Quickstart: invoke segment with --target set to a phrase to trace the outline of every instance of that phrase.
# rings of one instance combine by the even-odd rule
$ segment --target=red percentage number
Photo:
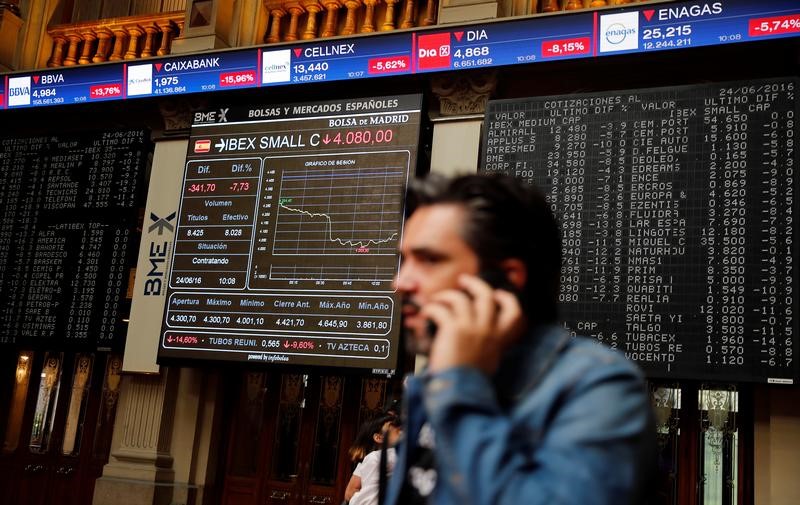
[[[368,61],[368,74],[381,74],[401,72],[406,71],[410,66],[410,60],[409,56],[394,56],[396,57],[373,58]]]
[[[255,83],[255,70],[245,70],[247,71],[229,72],[220,74],[220,86],[224,87],[250,85]]]
[[[122,93],[122,88],[121,84],[106,84],[102,85],[95,85],[90,87],[90,99],[96,99],[114,97],[120,96]]]
[[[560,57],[581,54],[586,54],[590,52],[590,39],[586,37],[569,39],[544,41],[542,44],[542,53],[543,57]]]
[[[774,17],[753,19],[749,20],[749,36],[754,37],[770,35],[775,35],[800,32],[800,14],[794,14],[792,15]]]

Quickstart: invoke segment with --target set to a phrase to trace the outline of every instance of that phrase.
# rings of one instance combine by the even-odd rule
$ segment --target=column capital
[[[431,83],[431,90],[439,100],[439,115],[444,116],[452,116],[472,114],[481,114],[485,113],[487,103],[497,84],[497,70],[493,70],[467,75],[456,73],[435,77]]]

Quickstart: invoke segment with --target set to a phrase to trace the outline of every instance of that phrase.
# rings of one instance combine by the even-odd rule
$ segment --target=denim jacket
[[[409,378],[406,387],[406,432],[397,450],[396,466],[387,490],[385,504],[396,505],[408,467],[409,448],[417,439],[423,423],[429,422],[435,436],[436,485],[429,499],[429,504],[586,505],[625,505],[638,502],[654,450],[654,432],[649,401],[641,371],[620,353],[589,339],[572,337],[559,326],[539,327],[506,353],[497,374],[490,379],[473,367],[460,367]]]

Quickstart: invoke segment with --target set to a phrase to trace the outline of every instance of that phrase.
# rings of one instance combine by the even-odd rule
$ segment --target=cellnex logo
[[[638,49],[638,41],[639,21],[638,12],[621,13],[601,16],[600,23],[600,52],[608,52]]]
[[[262,58],[262,84],[272,83],[287,82],[290,80],[291,49],[284,50],[264,51]]]
[[[428,69],[449,68],[451,64],[450,53],[450,32],[422,35],[418,39],[418,68],[423,69]]]
[[[17,77],[9,78],[8,99],[8,106],[30,105],[31,101],[31,79],[30,75],[25,77]]]

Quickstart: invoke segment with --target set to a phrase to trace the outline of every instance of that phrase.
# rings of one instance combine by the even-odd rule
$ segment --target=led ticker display
[[[728,0],[714,2],[702,1],[662,3],[610,8],[594,11],[511,19],[457,27],[432,27],[411,32],[394,33],[317,42],[288,43],[259,49],[244,49],[130,62],[5,75],[6,93],[0,93],[0,108],[58,105],[130,98],[164,96],[255,87],[312,83],[515,65],[566,59],[587,58],[717,45],[800,36],[800,4],[794,0],[767,0],[760,2],[745,0]]]
[[[412,36],[406,33],[380,37],[372,37],[313,44],[298,45],[290,48],[274,49],[264,49],[262,55],[262,85],[269,85],[316,82],[355,79],[388,75],[409,74],[413,72],[411,42]]]
[[[559,298],[562,318],[574,332],[592,336],[625,353],[652,377],[791,383],[799,378],[796,302],[798,243],[796,239],[797,194],[798,79],[770,80],[555,96],[490,102],[487,112],[483,145],[485,171],[512,174],[532,182],[544,191],[559,221],[562,235],[563,267]]]
[[[124,328],[125,294],[131,260],[131,251],[141,199],[140,189],[151,151],[148,130],[111,130],[110,131],[40,136],[0,137],[0,304],[0,347],[6,344],[24,348],[119,349]]]
[[[488,24],[477,27],[467,27],[434,33],[420,33],[415,36],[416,56],[416,71],[424,72],[500,66],[535,62],[545,59],[565,59],[590,56],[592,52],[594,13],[584,13],[575,15],[549,17],[546,22],[538,23],[533,31],[529,20],[499,24]]]
[[[635,12],[601,15],[598,36],[600,54],[610,54],[630,52],[643,52],[715,45],[772,38],[800,36],[800,5],[792,0],[775,1],[765,4],[743,1],[728,1],[683,3],[644,7]]]
[[[397,247],[401,237],[405,188],[416,161],[421,101],[417,95],[256,107],[198,113],[190,138],[159,355],[164,358],[190,358],[363,368],[385,373],[395,368],[398,351],[399,311],[392,285],[399,263]]]
[[[258,83],[257,50],[245,50],[175,58],[159,61],[127,65],[127,96],[160,96],[213,91],[227,89],[256,87]]]
[[[123,99],[123,72],[124,66],[83,67],[71,69],[48,70],[20,76],[8,76],[8,93],[6,104],[8,108],[71,104]]]

